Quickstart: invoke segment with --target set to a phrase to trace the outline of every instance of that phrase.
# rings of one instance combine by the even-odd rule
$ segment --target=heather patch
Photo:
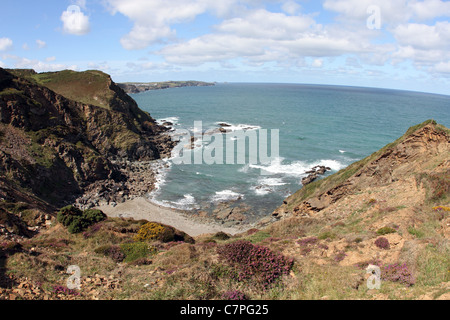
[[[381,278],[385,281],[398,282],[407,286],[411,286],[415,284],[415,280],[411,272],[406,264],[393,263],[395,264],[389,264],[384,266],[381,271]]]
[[[289,273],[293,265],[293,259],[289,259],[280,254],[276,254],[266,247],[255,245],[248,241],[240,240],[220,247],[217,249],[220,259],[233,267],[237,272],[236,280],[244,282],[248,282],[260,287],[267,289],[273,285],[281,276]]]

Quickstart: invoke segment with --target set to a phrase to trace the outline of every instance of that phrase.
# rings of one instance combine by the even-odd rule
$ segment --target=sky
[[[388,88],[446,94],[450,96],[450,1],[432,0],[221,0],[31,0],[1,0],[0,5],[0,68],[31,68],[41,72],[69,69],[78,71],[98,69],[110,74],[115,82],[144,82],[178,80],[325,84]]]

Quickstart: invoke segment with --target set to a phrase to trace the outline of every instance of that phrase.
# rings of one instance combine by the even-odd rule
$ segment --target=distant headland
[[[132,82],[122,83],[118,83],[118,86],[122,88],[126,93],[138,93],[152,90],[156,90],[174,88],[184,87],[203,86],[214,86],[216,83],[198,81],[194,81],[190,80],[191,81],[176,81],[156,82],[142,83]]]

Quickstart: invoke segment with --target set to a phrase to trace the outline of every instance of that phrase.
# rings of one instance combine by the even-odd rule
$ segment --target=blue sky
[[[67,69],[79,70],[98,69],[110,74],[116,82],[137,81],[196,80],[226,82],[276,82],[351,85],[390,88],[450,94],[450,2],[438,0],[217,0],[71,0],[67,1],[45,0],[41,1],[5,0],[1,2],[0,21],[0,67],[17,68],[32,68],[39,72]]]

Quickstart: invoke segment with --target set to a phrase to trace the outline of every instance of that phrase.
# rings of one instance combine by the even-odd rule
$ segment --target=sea
[[[223,203],[246,206],[249,221],[255,220],[271,214],[287,197],[303,187],[301,179],[306,176],[305,172],[318,165],[331,169],[323,177],[332,174],[369,155],[403,135],[411,127],[431,118],[450,128],[450,96],[415,92],[373,88],[321,85],[252,83],[218,83],[214,86],[202,87],[186,87],[149,91],[131,95],[142,109],[150,113],[158,122],[170,125],[172,138],[180,141],[171,158],[160,160],[156,189],[148,196],[150,200],[159,205],[185,210],[211,210]],[[264,152],[265,157],[254,157],[255,151]],[[217,130],[221,127],[228,132],[222,135]],[[191,145],[190,136],[197,138]],[[253,147],[256,133],[257,148]],[[245,152],[245,157],[238,157],[239,153]],[[246,142],[237,147],[242,138]]]

